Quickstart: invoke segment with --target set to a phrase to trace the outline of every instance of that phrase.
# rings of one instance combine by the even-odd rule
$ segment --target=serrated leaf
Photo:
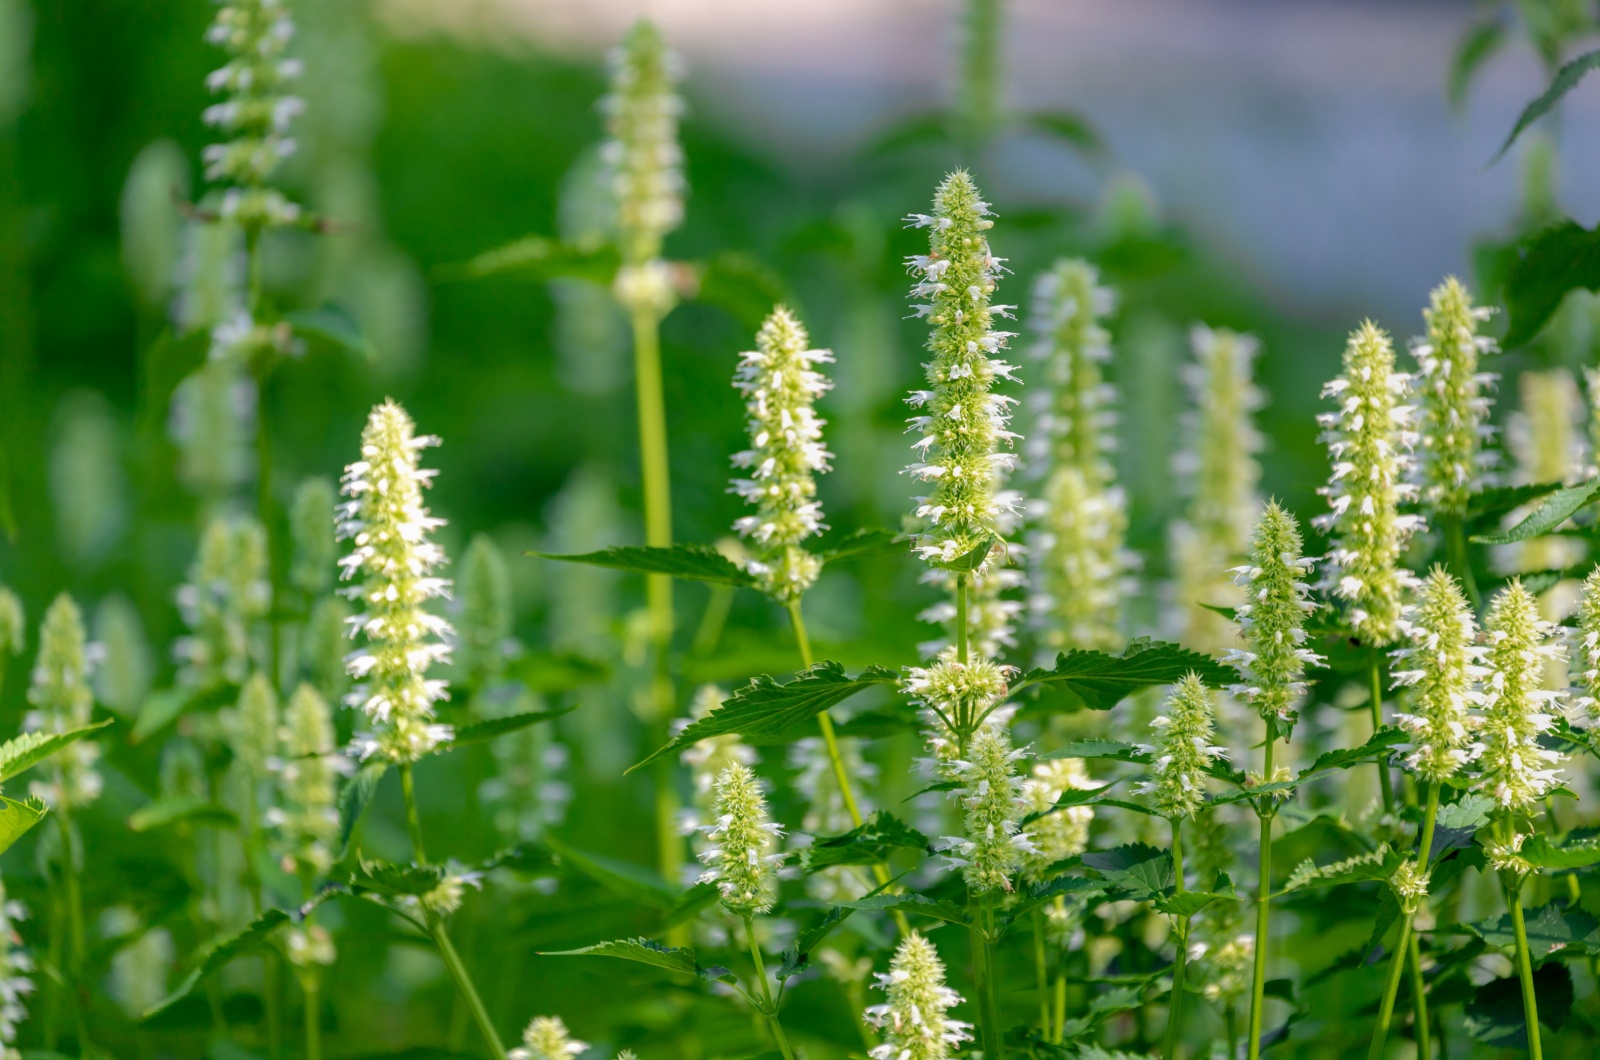
[[[1545,834],[1540,833],[1528,837],[1519,852],[1524,860],[1539,868],[1564,869],[1578,868],[1600,863],[1600,837],[1572,840],[1558,844]]]
[[[1048,670],[1040,668],[1028,672],[1011,689],[1012,694],[1036,686],[1045,694],[1062,694],[1072,703],[1091,710],[1107,710],[1134,692],[1147,687],[1176,683],[1192,671],[1211,687],[1222,687],[1237,682],[1237,673],[1207,656],[1169,643],[1134,640],[1120,657],[1093,650],[1076,650],[1058,655],[1055,666]]]
[[[656,909],[671,912],[678,899],[678,894],[650,869],[642,865],[576,849],[553,837],[546,837],[545,842],[558,856],[562,862],[622,897]]]
[[[850,916],[855,910],[832,905],[820,921],[799,934],[791,945],[783,952],[781,964],[775,975],[782,982],[804,971],[808,965],[811,951]]]
[[[1464,1010],[1464,1026],[1475,1041],[1498,1048],[1527,1050],[1528,1043],[1520,980],[1516,975],[1493,980],[1477,988]],[[1539,1021],[1558,1031],[1567,1020],[1573,1007],[1574,994],[1570,971],[1560,962],[1548,962],[1533,971],[1535,994],[1538,1000]]]
[[[597,956],[610,957],[648,965],[691,976],[698,976],[701,970],[693,950],[667,946],[646,938],[631,938],[604,942],[574,950],[542,952],[541,956]]]
[[[824,539],[813,554],[825,564],[842,559],[865,555],[909,553],[910,538],[887,530],[862,528],[834,542]]]
[[[1507,513],[1562,488],[1562,482],[1557,481],[1543,483],[1494,487],[1475,493],[1468,498],[1468,506],[1465,518],[1467,522],[1476,524],[1498,519]]]
[[[1500,49],[1507,39],[1505,26],[1500,19],[1492,17],[1472,25],[1461,38],[1452,58],[1447,85],[1447,97],[1453,107],[1460,108],[1464,102],[1472,80],[1487,59]]]
[[[503,717],[489,719],[456,728],[454,736],[450,741],[441,744],[435,753],[444,753],[453,749],[491,740],[536,724],[553,720],[578,708],[574,705],[560,709],[520,713]]]
[[[373,759],[363,764],[346,783],[340,792],[338,804],[340,820],[339,846],[341,860],[348,851],[351,839],[355,829],[376,791],[379,783],[387,768],[387,762],[382,759]]]
[[[1098,872],[1112,887],[1128,892],[1129,897],[1137,901],[1151,901],[1166,894],[1175,886],[1175,872],[1170,851],[1157,849],[1141,842],[1117,847],[1106,851],[1085,853],[1082,857],[1085,866]]]
[[[36,797],[20,800],[13,800],[0,795],[0,853],[6,851],[41,820],[47,813],[46,803]]]
[[[1466,793],[1457,801],[1440,808],[1436,817],[1432,845],[1428,855],[1430,861],[1437,861],[1445,852],[1470,845],[1473,835],[1489,821],[1489,815],[1497,806],[1492,798],[1476,793]]]
[[[969,919],[961,908],[951,903],[912,892],[901,894],[877,894],[857,900],[837,903],[843,908],[865,910],[901,911],[910,914],[920,915],[947,922],[961,924],[969,923]]]
[[[1473,535],[1472,541],[1483,544],[1507,544],[1531,539],[1550,532],[1600,495],[1600,476],[1577,485],[1555,491],[1533,512],[1512,528],[1502,533],[1490,535]]]
[[[1045,883],[1030,885],[1015,904],[1007,909],[1006,923],[1014,921],[1038,906],[1064,895],[1082,895],[1103,893],[1106,889],[1106,883],[1079,876],[1058,876]]]
[[[516,274],[540,280],[562,277],[575,277],[610,286],[618,266],[617,252],[609,246],[578,246],[544,236],[530,235],[478,255],[464,262],[442,267],[436,273],[440,280],[466,280],[504,274]]]
[[[1525,912],[1524,923],[1530,957],[1536,962],[1542,961],[1552,953],[1571,947],[1594,953],[1600,941],[1600,925],[1593,916],[1581,909],[1564,907],[1551,903]],[[1516,942],[1511,913],[1504,913],[1495,918],[1465,925],[1489,946],[1511,950]]]
[[[578,563],[637,573],[672,576],[678,578],[753,589],[760,584],[755,576],[714,549],[702,546],[676,545],[671,547],[617,546],[591,553],[579,554],[532,553],[543,558],[564,562]]]
[[[59,733],[48,733],[41,731],[24,733],[0,745],[0,783],[9,780],[78,740],[113,723],[111,718],[89,725]]]
[[[1568,220],[1547,227],[1518,242],[1509,249],[1509,261],[1505,271],[1505,302],[1509,318],[1508,331],[1504,344],[1507,349],[1524,345],[1536,337],[1554,314],[1569,291],[1579,288],[1600,290],[1600,229],[1586,229],[1573,221]]]
[[[1583,54],[1569,61],[1559,68],[1545,91],[1526,105],[1504,142],[1487,164],[1497,162],[1528,127],[1547,113],[1591,71],[1600,65],[1600,49]]]
[[[1320,867],[1308,859],[1294,869],[1284,888],[1285,893],[1315,887],[1335,886],[1350,883],[1388,880],[1403,859],[1385,844],[1374,850]]]
[[[1154,908],[1159,912],[1178,917],[1189,917],[1215,902],[1225,900],[1226,896],[1210,892],[1196,891],[1185,891],[1156,898],[1153,902]]]
[[[206,952],[199,965],[192,970],[168,996],[144,1013],[141,1020],[148,1021],[156,1017],[189,994],[205,978],[225,966],[237,957],[266,945],[278,928],[290,922],[290,916],[281,910],[273,909],[265,912],[241,932],[214,943]]]
[[[509,661],[506,668],[507,676],[521,684],[530,691],[538,693],[564,692],[587,685],[602,684],[610,681],[611,667],[607,662],[575,653],[555,652],[528,652]]]
[[[232,829],[238,826],[238,816],[227,808],[200,797],[179,797],[154,801],[133,812],[127,819],[127,827],[136,834],[181,824],[194,826]]]
[[[1401,730],[1392,726],[1377,730],[1361,747],[1335,750],[1320,754],[1312,765],[1298,775],[1296,783],[1303,782],[1317,775],[1335,770],[1340,770],[1367,763],[1383,756],[1394,747],[1407,742],[1408,736]]]
[[[999,537],[991,536],[961,555],[946,563],[929,560],[929,565],[942,569],[960,573],[975,571],[986,562],[995,547],[1004,544]]]
[[[927,852],[928,838],[886,811],[877,811],[860,826],[840,836],[818,839],[807,849],[804,859],[807,870],[813,872],[830,866],[880,864],[886,862],[894,851],[908,849]]]
[[[348,882],[353,892],[373,894],[388,898],[420,897],[435,889],[443,879],[444,871],[439,865],[401,865],[380,860],[362,858]]]
[[[758,677],[736,692],[708,715],[684,728],[673,740],[630,769],[635,770],[663,756],[680,750],[708,737],[736,732],[747,739],[778,737],[863,690],[878,685],[899,683],[899,675],[883,666],[870,666],[857,677],[849,677],[838,662],[822,661],[796,675],[793,681],[781,683],[766,675]]]
[[[1132,744],[1108,739],[1088,739],[1070,742],[1055,750],[1039,754],[1035,757],[1040,760],[1070,759],[1093,760],[1111,760],[1125,762],[1147,764],[1153,760],[1151,755]]]
[[[1044,810],[1027,814],[1019,823],[1024,826],[1043,817],[1075,806],[1092,805],[1100,802],[1106,792],[1121,781],[1114,781],[1107,783],[1103,783],[1091,788],[1066,788],[1052,806]]]

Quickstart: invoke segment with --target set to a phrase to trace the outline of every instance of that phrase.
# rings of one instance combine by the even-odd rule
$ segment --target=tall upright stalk
[[[767,1021],[776,1042],[785,1060],[794,1060],[794,1054],[780,1021],[777,1009],[772,996],[763,958],[754,931],[752,917],[745,917],[744,921],[749,948],[755,968],[755,976],[759,983],[764,1004]]]
[[[74,849],[73,832],[65,798],[55,809],[62,846],[62,866],[67,918],[69,927],[70,961],[67,971],[67,987],[71,994],[78,1028],[78,1047],[80,1056],[94,1052],[89,1042],[86,1013],[87,993],[83,978],[86,953],[85,922],[80,881]],[[65,791],[66,784],[58,779],[58,790]]]
[[[1383,714],[1382,710],[1383,696],[1381,657],[1380,650],[1375,647],[1370,650],[1369,662],[1370,708],[1374,734],[1383,727]],[[1394,809],[1394,795],[1388,760],[1380,755],[1375,764],[1378,774],[1382,803],[1386,813],[1392,813]]]
[[[1164,1051],[1164,1060],[1175,1060],[1180,1042],[1184,999],[1186,963],[1190,917],[1186,915],[1178,919],[1177,942]],[[1175,893],[1181,895],[1185,890],[1183,859],[1181,836],[1181,818],[1170,818],[1172,834],[1172,854],[1175,878]]]
[[[1259,859],[1259,876],[1256,897],[1256,931],[1247,1048],[1248,1060],[1259,1060],[1262,1029],[1267,952],[1269,941],[1269,917],[1272,870],[1272,828],[1276,810],[1270,793],[1257,799],[1254,806],[1260,822]],[[1268,779],[1272,777],[1276,728],[1269,724],[1265,740],[1263,777]]]
[[[1382,1056],[1392,1020],[1398,988],[1404,968],[1409,963],[1413,970],[1413,986],[1419,1053],[1420,1060],[1427,1060],[1427,1013],[1420,968],[1412,927],[1415,909],[1403,916],[1369,1053],[1369,1060],[1379,1060]],[[1418,847],[1418,862],[1425,876],[1431,863],[1431,850],[1440,795],[1440,784],[1430,782]]]
[[[1514,883],[1502,882],[1506,903],[1511,916],[1515,943],[1515,957],[1521,989],[1530,1060],[1543,1060],[1535,990],[1524,915],[1521,901],[1522,877],[1518,876]],[[1502,815],[1496,827],[1502,842],[1508,845],[1512,842],[1513,830],[1509,815]]]

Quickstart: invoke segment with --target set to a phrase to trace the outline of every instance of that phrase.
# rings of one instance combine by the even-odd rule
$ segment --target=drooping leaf
[[[1562,488],[1562,482],[1548,482],[1536,484],[1492,487],[1469,496],[1465,519],[1469,524],[1476,525],[1497,520],[1513,510]]]
[[[898,674],[884,667],[872,665],[855,677],[848,676],[840,664],[830,661],[822,661],[796,675],[793,681],[781,683],[766,675],[758,677],[735,693],[707,716],[690,724],[670,742],[633,767],[637,769],[665,755],[673,753],[708,737],[736,732],[747,739],[778,737],[867,688],[899,682]]]
[[[378,353],[358,321],[339,305],[327,304],[311,310],[291,312],[285,318],[297,333],[324,341],[372,362],[378,359]]]
[[[564,554],[532,553],[543,558],[566,562],[580,563],[636,573],[666,575],[679,578],[747,588],[755,588],[759,583],[753,575],[714,549],[701,546],[677,545],[666,548],[635,546],[617,546],[587,554]]]
[[[951,923],[964,924],[970,921],[961,908],[951,903],[912,892],[901,894],[881,893],[853,901],[839,903],[843,908],[892,911],[897,910],[910,914],[920,915]]]
[[[1407,741],[1408,737],[1403,731],[1394,727],[1387,727],[1376,731],[1361,747],[1335,750],[1320,754],[1312,765],[1298,775],[1297,782],[1303,782],[1317,775],[1335,770],[1347,769],[1359,764],[1363,764],[1385,756],[1392,748]]]
[[[338,805],[340,820],[339,848],[341,860],[348,851],[350,842],[356,827],[375,793],[379,783],[387,768],[387,760],[376,758],[363,764],[345,784],[340,793]]]
[[[782,276],[756,257],[744,251],[718,251],[709,260],[686,267],[693,277],[691,290],[686,292],[694,301],[724,310],[737,320],[746,332],[756,332],[775,306],[787,301],[788,295]]]
[[[1028,886],[1017,902],[1007,909],[1006,922],[1013,922],[1040,905],[1054,900],[1057,896],[1095,894],[1104,892],[1107,886],[1104,882],[1080,876],[1061,875],[1044,883]]]
[[[94,732],[112,724],[112,718],[60,733],[48,733],[41,731],[24,733],[0,745],[0,783],[7,781],[42,761],[58,751]]]
[[[1142,638],[1131,643],[1120,657],[1093,650],[1076,650],[1058,655],[1054,668],[1031,670],[1011,690],[1013,694],[1036,686],[1038,695],[1058,697],[1066,702],[1044,701],[1045,712],[1076,709],[1107,710],[1141,688],[1176,683],[1192,671],[1211,687],[1222,687],[1237,682],[1237,673],[1205,655],[1165,642],[1154,642]]]
[[[1447,86],[1447,96],[1452,106],[1458,108],[1464,103],[1472,80],[1482,65],[1508,40],[1505,26],[1499,18],[1492,17],[1472,25],[1461,38],[1452,59]]]
[[[576,849],[553,837],[546,837],[545,841],[562,862],[622,897],[659,910],[672,911],[678,899],[678,894],[650,869],[642,865]]]
[[[436,271],[440,280],[466,280],[511,273],[539,280],[561,277],[575,277],[606,285],[612,283],[618,264],[616,251],[608,246],[578,246],[544,236],[530,235],[479,255],[465,262],[444,266]]]
[[[817,839],[806,851],[803,861],[809,871],[817,871],[828,866],[878,864],[885,863],[895,850],[928,850],[928,838],[886,811],[877,811],[860,826],[840,836]]]
[[[1020,822],[1023,826],[1048,815],[1071,807],[1094,804],[1100,802],[1105,792],[1121,781],[1115,781],[1090,788],[1065,788],[1054,804],[1047,809],[1027,814]]]
[[[604,942],[574,950],[544,952],[540,956],[600,956],[616,958],[661,968],[669,971],[692,976],[699,975],[700,969],[693,950],[667,946],[646,938],[631,938]]]
[[[1160,912],[1177,917],[1189,917],[1215,902],[1226,900],[1226,896],[1210,892],[1198,891],[1185,891],[1156,898],[1153,902],[1154,908]]]
[[[1511,529],[1499,534],[1473,536],[1473,542],[1485,544],[1507,544],[1531,539],[1550,532],[1600,495],[1600,476],[1577,485],[1555,491],[1534,511]]]
[[[1600,65],[1600,49],[1583,54],[1569,61],[1559,68],[1545,92],[1528,103],[1521,113],[1505,141],[1490,160],[1491,165],[1502,157],[1522,133],[1532,124],[1547,113],[1591,71]]]
[[[517,681],[530,691],[543,694],[568,691],[587,685],[602,684],[610,680],[612,668],[605,661],[570,652],[528,652],[509,661],[506,672],[507,676]]]
[[[838,560],[865,555],[883,555],[908,553],[910,540],[903,535],[886,530],[862,528],[834,541],[826,539],[820,542],[814,554],[826,564]]]
[[[280,927],[290,922],[290,917],[281,910],[272,909],[265,912],[241,932],[214,943],[206,952],[198,966],[191,970],[173,991],[143,1014],[142,1020],[147,1022],[158,1016],[190,993],[205,978],[225,966],[237,957],[256,950],[268,944],[272,936]]]
[[[238,826],[238,816],[225,807],[200,797],[178,797],[156,800],[133,812],[127,820],[127,827],[136,834],[181,824],[192,826],[232,829]]]
[[[1084,1015],[1074,1017],[1065,1021],[1061,1028],[1061,1036],[1064,1041],[1072,1041],[1087,1035],[1114,1016],[1143,1007],[1145,994],[1148,984],[1148,979],[1145,984],[1113,986],[1109,991],[1094,995],[1090,1000]]]
[[[520,713],[508,716],[488,719],[456,728],[454,738],[440,745],[435,753],[442,753],[457,748],[488,741],[539,723],[553,720],[577,709],[576,705],[560,709]]]
[[[1105,851],[1085,853],[1082,857],[1085,866],[1097,872],[1113,887],[1126,892],[1134,901],[1151,901],[1166,894],[1175,886],[1175,872],[1170,851],[1158,849],[1142,843],[1132,843]]]
[[[1465,1027],[1474,1040],[1497,1048],[1527,1050],[1528,1043],[1520,980],[1516,975],[1493,980],[1479,987],[1465,1006]],[[1533,978],[1540,1022],[1557,1031],[1565,1024],[1572,1011],[1574,993],[1570,972],[1563,963],[1548,962],[1534,970]]]
[[[1152,759],[1151,755],[1132,744],[1108,739],[1087,739],[1069,742],[1056,750],[1042,753],[1036,756],[1040,760],[1069,759],[1094,760],[1109,760],[1134,763],[1148,764]]]
[[[43,801],[33,796],[24,800],[13,800],[0,795],[0,853],[4,853],[45,816],[47,808]]]

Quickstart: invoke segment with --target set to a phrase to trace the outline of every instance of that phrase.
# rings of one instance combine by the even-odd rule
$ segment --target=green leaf
[[[877,894],[857,900],[838,903],[843,908],[861,910],[897,910],[910,914],[920,915],[942,921],[959,924],[969,923],[969,919],[961,908],[951,903],[912,892],[901,894]]]
[[[702,546],[676,545],[668,548],[633,546],[619,546],[588,554],[562,554],[532,553],[543,558],[566,562],[580,563],[636,573],[653,574],[755,589],[760,583],[753,575],[714,549]]]
[[[894,851],[904,849],[928,851],[928,838],[888,812],[879,810],[860,826],[840,836],[818,839],[805,851],[804,864],[811,873],[830,866],[880,864],[886,862]]]
[[[1003,540],[996,536],[991,536],[961,555],[947,563],[942,563],[930,560],[930,565],[938,568],[955,572],[970,572],[976,570],[984,564],[997,546],[1003,546]]]
[[[44,801],[34,797],[18,801],[0,795],[0,853],[6,851],[43,818],[48,811]]]
[[[1440,808],[1436,817],[1436,824],[1429,859],[1434,862],[1450,850],[1468,846],[1476,832],[1488,823],[1490,813],[1498,806],[1492,798],[1478,793],[1467,793],[1457,801]]]
[[[1227,900],[1227,896],[1210,892],[1196,891],[1185,891],[1156,898],[1153,903],[1155,909],[1166,914],[1181,917],[1190,917],[1214,902]]]
[[[604,661],[569,652],[529,652],[509,661],[506,672],[508,677],[517,681],[530,691],[538,693],[564,692],[587,685],[602,684],[611,680],[611,666]]]
[[[677,897],[662,924],[663,928],[670,928],[693,919],[701,912],[715,904],[719,898],[719,891],[714,883],[697,883]]]
[[[1528,1047],[1527,1028],[1524,1015],[1520,978],[1510,975],[1479,986],[1464,1008],[1464,1026],[1474,1040],[1493,1047],[1526,1051]],[[1573,1007],[1574,994],[1570,971],[1560,962],[1548,962],[1533,971],[1534,988],[1538,1003],[1539,1021],[1558,1031],[1567,1020]]]
[[[693,950],[667,946],[646,938],[632,938],[604,942],[574,950],[542,952],[541,956],[601,956],[622,959],[692,976],[699,975],[700,969]]]
[[[285,318],[297,333],[322,340],[370,361],[376,361],[379,354],[362,330],[360,323],[341,307],[329,304],[311,310],[291,312]]]
[[[833,905],[820,921],[798,935],[794,942],[783,952],[781,964],[775,976],[782,982],[805,971],[808,965],[811,952],[830,934],[852,914],[853,910]]]
[[[1447,97],[1453,107],[1459,108],[1463,105],[1472,80],[1482,65],[1508,40],[1505,27],[1499,18],[1491,18],[1472,25],[1461,38],[1452,58],[1447,85]]]
[[[693,276],[693,287],[685,292],[685,296],[703,305],[714,306],[728,313],[738,321],[746,332],[756,332],[775,306],[786,301],[788,296],[782,277],[755,256],[739,251],[719,251],[707,261],[688,266]]]
[[[1150,901],[1167,894],[1175,886],[1175,875],[1171,853],[1142,843],[1134,843],[1117,847],[1107,851],[1086,853],[1082,856],[1084,865],[1100,874],[1111,886],[1127,892],[1129,897],[1137,901]]]
[[[1520,852],[1521,856],[1531,864],[1540,868],[1563,869],[1578,868],[1600,863],[1600,837],[1572,839],[1558,845],[1546,834],[1540,833],[1528,837],[1524,842]]]
[[[433,865],[400,865],[380,860],[360,858],[356,872],[350,877],[349,884],[354,893],[374,894],[387,898],[418,897],[427,894],[438,886],[444,875],[443,867]]]
[[[498,275],[511,274],[541,280],[562,277],[582,278],[609,287],[616,274],[618,263],[616,249],[604,245],[579,246],[543,236],[529,235],[460,263],[444,266],[436,270],[436,276],[443,281],[475,279]]]
[[[1466,521],[1475,524],[1499,519],[1507,513],[1561,488],[1561,482],[1495,487],[1478,492],[1469,497]]]
[[[237,957],[265,946],[278,928],[290,922],[290,916],[281,910],[273,909],[265,912],[241,932],[214,943],[206,952],[199,965],[192,970],[168,996],[144,1013],[142,1019],[147,1022],[156,1017],[189,994],[203,979],[225,966]]]
[[[1394,747],[1407,741],[1408,737],[1402,730],[1391,726],[1376,731],[1361,747],[1329,751],[1318,756],[1310,767],[1304,770],[1298,775],[1296,783],[1305,781],[1319,774],[1335,770],[1342,770],[1383,757]]]
[[[1073,111],[1029,111],[1020,116],[1024,126],[1062,141],[1086,153],[1100,153],[1104,148],[1104,142],[1087,118]]]
[[[1507,334],[1503,344],[1508,349],[1527,344],[1543,329],[1569,291],[1577,288],[1600,289],[1600,229],[1590,230],[1568,220],[1547,227],[1509,247],[1505,272],[1504,297],[1509,319]]]
[[[1302,862],[1292,873],[1284,888],[1285,892],[1353,883],[1387,880],[1404,859],[1385,844],[1374,850],[1319,867],[1309,859]]]
[[[1600,50],[1588,52],[1569,61],[1558,70],[1545,92],[1527,104],[1504,142],[1487,164],[1496,163],[1528,127],[1551,110],[1560,99],[1574,88],[1588,72],[1600,65]]]
[[[24,733],[0,745],[0,783],[7,781],[42,761],[63,748],[92,733],[113,724],[111,718],[89,725],[59,733],[48,733],[41,731]]]
[[[1076,894],[1082,895],[1103,893],[1107,888],[1104,882],[1083,877],[1062,875],[1044,883],[1032,885],[1022,894],[1016,904],[1007,908],[1006,923],[1014,922],[1033,909],[1059,896]]]
[[[196,690],[168,689],[150,693],[142,704],[130,738],[133,743],[140,743],[186,712],[211,710],[236,703],[239,692],[239,686],[226,682],[220,682],[212,686]]]
[[[814,554],[825,564],[837,560],[864,555],[909,554],[909,537],[886,530],[862,528],[833,542],[824,539]]]
[[[545,841],[562,862],[622,897],[659,910],[672,911],[679,898],[677,892],[646,866],[576,849],[553,837],[546,836]]]
[[[127,819],[127,827],[137,834],[182,824],[193,826],[232,829],[238,826],[238,816],[225,807],[200,797],[180,797],[154,800],[133,812]]]
[[[1592,915],[1580,909],[1559,907],[1552,903],[1525,912],[1524,922],[1530,957],[1536,962],[1542,961],[1552,953],[1571,947],[1587,952],[1596,952],[1600,937],[1600,925]],[[1466,925],[1489,946],[1511,950],[1516,942],[1513,922],[1509,912],[1492,919]]]
[[[435,753],[441,753],[461,747],[488,741],[533,725],[560,717],[577,709],[576,705],[560,709],[520,713],[503,717],[493,718],[458,727],[452,740],[440,745]]]
[[[1076,650],[1058,655],[1053,669],[1035,669],[1027,673],[1011,690],[1012,694],[1037,685],[1043,694],[1059,694],[1067,699],[1066,709],[1108,710],[1134,692],[1147,687],[1177,683],[1188,673],[1195,672],[1208,686],[1220,688],[1237,682],[1237,673],[1208,656],[1168,643],[1141,638],[1132,642],[1120,657],[1090,650]],[[1058,705],[1044,708],[1048,713],[1063,709]]]
[[[1600,494],[1600,476],[1578,485],[1557,490],[1537,509],[1508,531],[1491,535],[1473,535],[1472,541],[1484,544],[1504,544],[1518,542],[1543,535],[1553,530]]]
[[[380,781],[387,768],[387,762],[382,759],[374,759],[362,764],[356,774],[348,780],[340,792],[338,805],[340,818],[339,851],[341,860],[348,851],[351,839],[355,829],[376,791]]]
[[[1036,820],[1062,810],[1077,806],[1090,805],[1100,802],[1105,792],[1121,781],[1114,781],[1091,788],[1066,788],[1052,806],[1044,810],[1027,814],[1020,822],[1024,826]]]
[[[737,733],[749,740],[778,737],[865,689],[877,685],[898,683],[899,675],[883,666],[870,666],[857,677],[849,677],[838,662],[822,661],[796,675],[792,682],[781,683],[766,675],[758,677],[742,688],[708,715],[684,728],[673,740],[631,768],[629,772],[711,736]]]
[[[1134,763],[1147,764],[1153,759],[1149,753],[1139,750],[1136,745],[1120,741],[1105,739],[1088,739],[1070,742],[1053,751],[1042,753],[1036,756],[1040,760],[1070,759],[1091,760],[1110,760]]]

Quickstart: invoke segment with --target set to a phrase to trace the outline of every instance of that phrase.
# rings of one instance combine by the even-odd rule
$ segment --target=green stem
[[[1426,995],[1426,985],[1421,966],[1419,937],[1413,930],[1408,949],[1408,964],[1410,971],[1413,1007],[1414,1029],[1417,1044],[1418,1060],[1430,1060],[1431,1054],[1430,1029]]]
[[[420,865],[427,865],[427,860],[415,795],[412,768],[411,763],[400,763],[399,770],[403,796],[407,819],[407,824],[415,861]]]
[[[1045,918],[1041,907],[1035,907],[1032,916],[1036,984],[1040,1013],[1040,1034],[1042,1039],[1048,1041],[1052,1030],[1052,1020],[1050,990],[1046,944],[1045,939]]]
[[[1420,965],[1420,954],[1412,929],[1413,911],[1404,915],[1369,1051],[1369,1060],[1378,1060],[1383,1054],[1390,1028],[1403,966],[1411,967],[1414,1011],[1420,1060],[1427,1060],[1428,1027],[1426,1001]],[[1422,870],[1427,871],[1431,864],[1431,852],[1441,791],[1440,783],[1429,783],[1416,859]]]
[[[973,953],[975,985],[979,1010],[979,1033],[985,1060],[1000,1060],[1003,1053],[993,941],[993,893],[985,893],[978,897],[976,914],[970,928]]]
[[[1391,961],[1383,998],[1378,1015],[1378,1022],[1369,1049],[1368,1060],[1379,1060],[1384,1054],[1388,1030],[1391,1024],[1400,981],[1405,968],[1411,934],[1411,919],[1408,915],[1402,920],[1399,934]]]
[[[1049,1041],[1056,1044],[1061,1043],[1064,1033],[1066,1002],[1066,969],[1063,961],[1058,961],[1057,973],[1054,986],[1054,1023],[1049,1035]],[[1065,914],[1065,896],[1056,895],[1053,904],[1060,914]]]
[[[309,979],[303,983],[306,1060],[321,1060],[322,1053],[321,1042],[320,1009],[320,986],[314,979]]]
[[[83,980],[86,957],[86,934],[81,888],[69,811],[65,797],[65,781],[58,770],[57,790],[64,794],[55,810],[61,836],[63,878],[69,926],[70,964],[67,970],[67,986],[73,1000],[78,1031],[78,1050],[80,1056],[88,1056],[94,1053],[88,1036],[87,1017],[88,992]]]
[[[1447,557],[1450,567],[1462,584],[1468,598],[1475,611],[1482,603],[1472,570],[1462,516],[1458,514],[1446,514],[1440,517],[1443,525]],[[1422,1060],[1427,1060],[1424,1053]]]
[[[969,663],[969,635],[968,602],[970,582],[970,576],[966,571],[957,574],[956,595],[956,641],[958,661],[964,666]]]
[[[1225,1033],[1228,1043],[1228,1057],[1232,1060],[1238,1057],[1238,1020],[1236,1007],[1230,1000],[1224,1013],[1224,1021]]]
[[[1164,1054],[1165,1060],[1176,1060],[1181,1039],[1181,1029],[1184,1001],[1187,943],[1190,921],[1188,915],[1178,919],[1177,941]],[[1175,877],[1175,894],[1182,894],[1185,890],[1183,859],[1181,839],[1181,819],[1175,817],[1170,820],[1172,835],[1172,854]]]
[[[1370,709],[1375,733],[1383,727],[1382,703],[1383,699],[1381,660],[1381,653],[1375,646],[1369,654],[1370,700]],[[1381,755],[1376,762],[1384,811],[1389,814],[1394,811],[1394,795],[1388,763]]]
[[[431,915],[428,922],[429,931],[457,986],[490,1049],[495,1060],[506,1060],[507,1054],[483,1003],[445,930],[443,921]]]
[[[1256,898],[1256,926],[1251,999],[1248,1027],[1247,1060],[1259,1060],[1262,1029],[1267,952],[1269,943],[1269,917],[1272,871],[1272,829],[1275,812],[1271,795],[1264,795],[1256,802],[1255,807],[1260,821],[1259,876]],[[1272,777],[1276,728],[1269,724],[1265,740],[1263,780],[1270,783]]]
[[[1543,1060],[1535,990],[1521,898],[1522,879],[1518,877],[1513,883],[1502,882],[1514,930],[1516,962],[1520,981],[1530,1060]],[[1502,842],[1510,844],[1512,828],[1509,817],[1501,816],[1498,829]]]
[[[745,916],[744,920],[749,947],[765,1006],[765,1014],[774,1037],[785,1060],[794,1060],[794,1055],[781,1024],[776,1006],[773,1000],[761,952],[753,928],[753,919]]]

